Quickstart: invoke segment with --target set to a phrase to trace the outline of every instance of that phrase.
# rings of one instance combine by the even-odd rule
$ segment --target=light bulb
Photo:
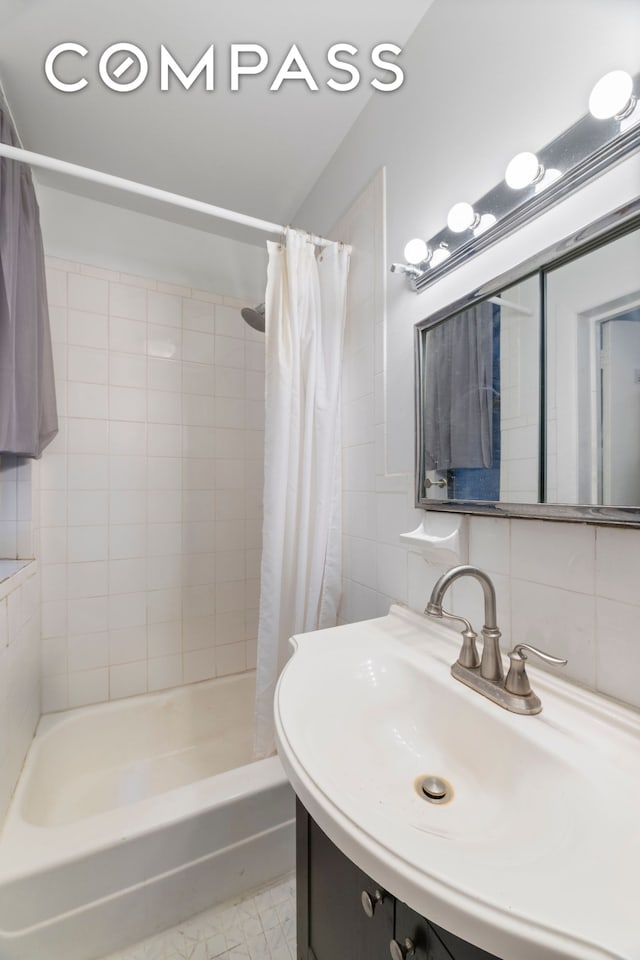
[[[627,72],[620,70],[615,70],[608,73],[599,80],[592,89],[589,99],[589,110],[596,119],[622,118],[634,108],[636,99],[633,95],[633,80]]]
[[[436,267],[446,260],[450,255],[449,249],[445,246],[441,245],[436,249],[433,252],[430,262],[431,267],[434,268]]]
[[[422,263],[429,258],[429,249],[425,241],[419,238],[414,238],[407,243],[404,249],[404,256],[407,263],[414,265]]]
[[[544,174],[540,180],[535,184],[535,194],[539,194],[556,181],[561,178],[562,172],[555,168],[550,168],[545,170]]]
[[[459,202],[450,209],[447,220],[447,224],[451,232],[460,233],[473,228],[480,222],[480,218],[469,203],[463,202]]]
[[[483,214],[480,218],[480,220],[477,226],[474,230],[474,236],[479,236],[496,224],[497,218],[492,214]]]
[[[522,189],[530,185],[540,179],[544,173],[544,169],[540,164],[536,155],[531,152],[522,152],[513,157],[506,169],[505,175],[505,179],[508,186],[513,189]]]

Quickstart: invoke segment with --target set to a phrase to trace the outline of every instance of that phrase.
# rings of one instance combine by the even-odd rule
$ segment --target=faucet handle
[[[463,642],[457,662],[463,666],[472,669],[478,668],[480,660],[476,645],[477,636],[470,622],[466,618],[450,613],[440,607],[440,617],[456,621],[463,623],[465,628],[461,633]],[[430,616],[429,605],[424,612]]]
[[[521,696],[531,695],[531,688],[525,668],[527,657],[525,651],[533,654],[545,662],[554,665],[562,666],[567,664],[567,659],[553,656],[525,643],[519,643],[514,646],[513,650],[509,653],[510,665],[505,682],[505,690],[510,693]]]

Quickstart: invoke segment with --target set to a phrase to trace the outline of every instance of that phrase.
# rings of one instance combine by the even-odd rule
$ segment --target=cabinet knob
[[[367,917],[372,918],[374,914],[377,905],[383,902],[384,898],[384,894],[377,888],[372,896],[368,891],[363,890],[361,894],[361,901],[362,907]]]
[[[414,954],[415,950],[415,946],[412,940],[406,937],[402,943],[397,940],[392,939],[390,943],[390,953],[392,960],[406,960],[406,958]]]

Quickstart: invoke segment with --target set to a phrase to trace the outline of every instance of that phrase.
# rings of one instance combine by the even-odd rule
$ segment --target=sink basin
[[[506,960],[579,960],[640,960],[640,930],[637,926],[637,865],[640,860],[640,718],[636,712],[531,668],[532,686],[541,697],[544,711],[534,718],[510,714],[450,677],[450,667],[460,649],[458,633],[402,608],[393,606],[387,617],[294,637],[294,654],[280,678],[275,707],[279,754],[297,794],[319,825],[344,853],[395,895],[438,924]],[[431,803],[422,796],[418,783],[428,774],[446,779],[454,791],[447,803]]]

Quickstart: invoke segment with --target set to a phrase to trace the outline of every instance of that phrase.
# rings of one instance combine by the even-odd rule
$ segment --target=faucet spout
[[[504,673],[499,645],[500,632],[497,626],[495,589],[488,575],[474,565],[461,565],[452,568],[440,577],[434,587],[424,613],[433,618],[443,618],[443,597],[452,584],[462,577],[469,576],[477,580],[483,589],[484,599],[484,623],[482,634],[484,642],[480,668],[480,674],[483,678],[498,682],[503,681]]]
[[[485,613],[484,617],[485,621],[484,626],[488,629],[497,629],[496,610],[496,599],[495,590],[491,580],[482,570],[471,565],[462,565],[452,568],[439,578],[434,587],[425,611],[429,615],[435,617],[442,617],[442,604],[446,591],[455,581],[465,576],[471,576],[480,582],[484,595]]]

